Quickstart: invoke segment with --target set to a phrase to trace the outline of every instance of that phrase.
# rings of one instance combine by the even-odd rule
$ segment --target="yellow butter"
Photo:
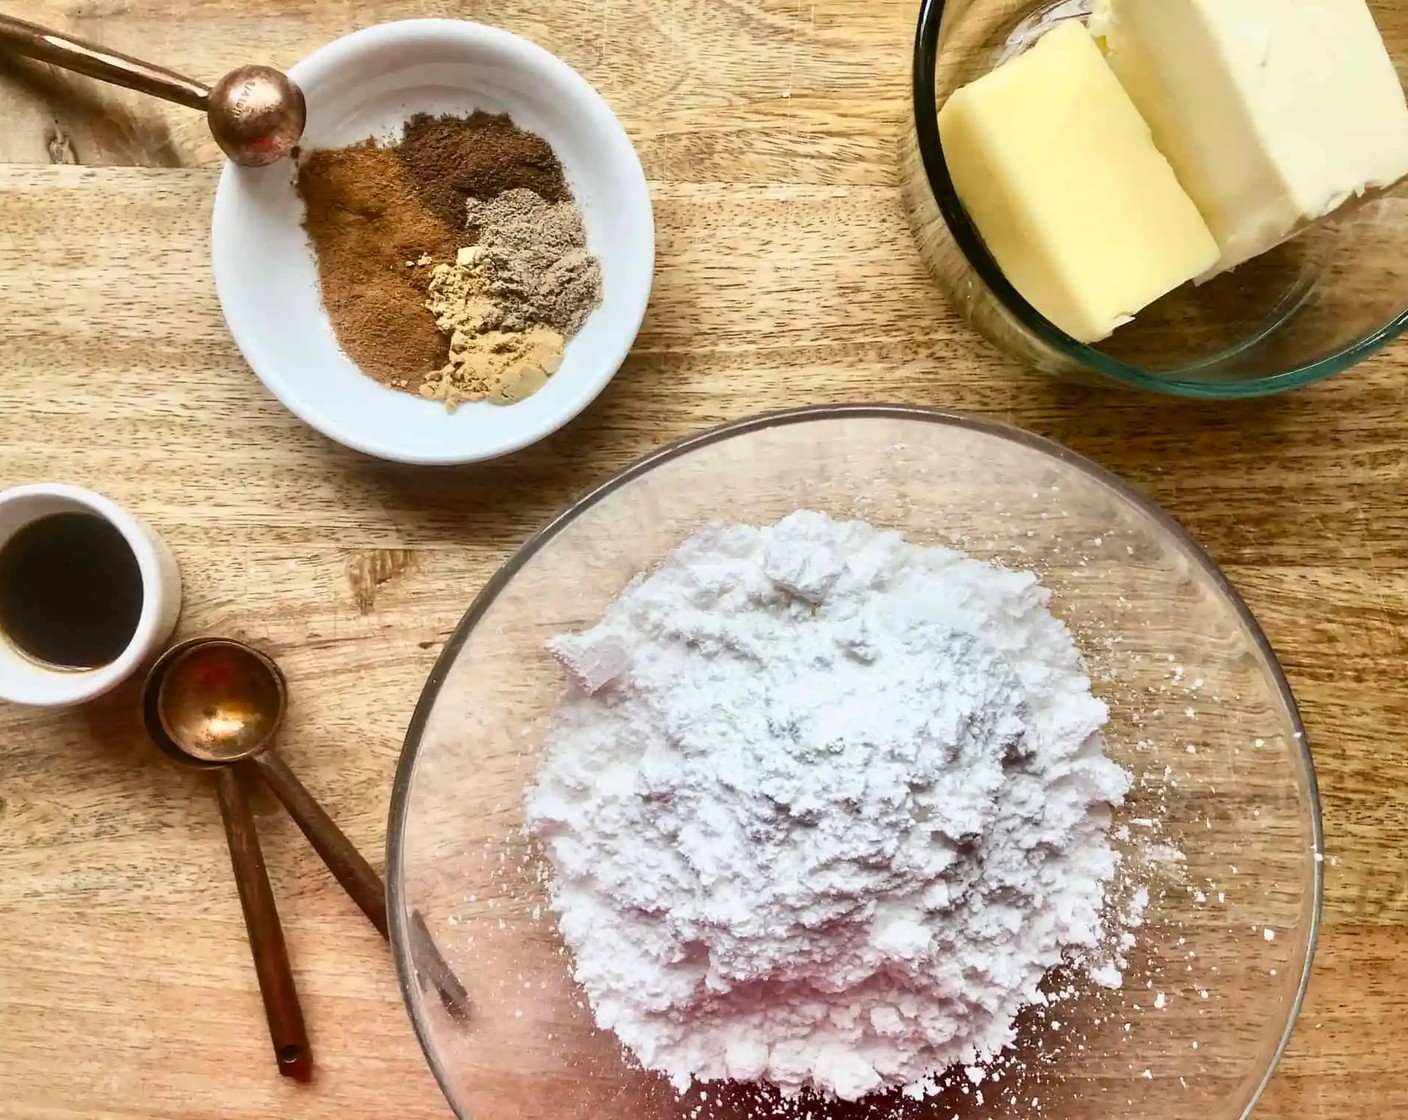
[[[1149,129],[1084,26],[1074,21],[1060,24],[1025,53],[954,93],[939,113],[942,144],[958,195],[1006,277],[1043,315],[1081,342],[1103,339],[1153,301],[1213,266],[1219,256],[1218,245],[1166,160],[1154,146]]]
[[[1152,128],[1154,138],[1218,239],[1222,252],[1214,271],[1229,269],[1269,249],[1355,195],[1394,183],[1408,171],[1408,107],[1394,66],[1365,0],[1097,0],[1091,24],[1106,43],[1109,63]]]

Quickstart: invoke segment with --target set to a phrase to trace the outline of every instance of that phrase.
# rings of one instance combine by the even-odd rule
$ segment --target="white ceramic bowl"
[[[386,388],[360,372],[339,347],[321,301],[313,250],[301,224],[304,211],[287,162],[258,170],[226,165],[219,183],[213,213],[212,248],[217,294],[234,339],[259,378],[293,413],[333,440],[373,456],[410,463],[453,464],[484,460],[521,449],[559,429],[586,408],[611,380],[634,342],[648,302],[654,271],[654,223],[646,178],[628,136],[604,99],[566,63],[521,37],[491,27],[455,20],[415,20],[378,25],[333,41],[288,71],[305,92],[309,112],[303,145],[312,148],[340,147],[371,137],[393,140],[413,113],[508,112],[517,125],[543,136],[557,153],[584,217],[590,249],[602,263],[603,303],[567,347],[561,368],[538,393],[512,406],[469,403],[448,414],[443,405]]]

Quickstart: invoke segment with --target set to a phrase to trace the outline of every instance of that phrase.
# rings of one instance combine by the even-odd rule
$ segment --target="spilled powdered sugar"
[[[1017,1012],[1044,1001],[1042,978],[1064,961],[1094,962],[1101,983],[1120,982],[1105,915],[1118,858],[1107,838],[1111,807],[1128,792],[1130,776],[1102,753],[1106,706],[1093,696],[1070,632],[1047,610],[1049,595],[1033,577],[805,510],[769,527],[705,528],[627,588],[593,629],[551,643],[573,683],[550,731],[543,768],[527,802],[529,827],[542,841],[552,868],[551,900],[598,1025],[613,1031],[644,1067],[667,1074],[677,1086],[719,1079],[768,1082],[788,1095],[810,1089],[850,1100],[895,1087],[919,1094],[948,1066],[985,1060],[1012,1043]]]

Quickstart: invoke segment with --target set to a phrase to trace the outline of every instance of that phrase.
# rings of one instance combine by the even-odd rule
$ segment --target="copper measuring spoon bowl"
[[[380,877],[272,747],[287,708],[287,683],[275,661],[252,647],[230,639],[198,639],[174,651],[158,689],[158,710],[167,739],[178,747],[187,762],[203,767],[227,767],[251,761],[340,883],[384,938],[388,936],[386,896]]]

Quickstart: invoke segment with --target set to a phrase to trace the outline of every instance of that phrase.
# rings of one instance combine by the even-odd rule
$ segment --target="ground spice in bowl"
[[[306,207],[304,226],[316,255],[324,306],[344,352],[362,371],[386,385],[442,402],[450,411],[469,400],[511,405],[541,388],[561,364],[564,347],[601,301],[601,268],[588,249],[582,219],[558,160],[545,140],[515,126],[507,116],[477,112],[469,116],[413,116],[396,144],[382,145],[370,140],[342,149],[307,152],[300,161],[297,187]]]
[[[424,309],[426,275],[406,266],[409,259],[452,257],[458,247],[456,230],[420,205],[394,153],[369,141],[345,149],[318,151],[306,155],[299,171],[298,188],[306,207],[305,228],[315,247],[322,300],[344,352],[365,373],[390,386],[444,363],[448,343]]]
[[[552,205],[529,188],[512,188],[485,202],[472,197],[467,205],[468,230],[475,244],[460,250],[453,265],[436,265],[432,273],[427,306],[437,317],[437,326],[451,336],[447,363],[420,386],[422,395],[454,406],[465,400],[487,399],[498,404],[512,403],[536,392],[560,366],[565,340],[577,332],[600,300],[600,265],[588,252],[582,217],[570,197]]]
[[[465,205],[469,198],[489,199],[507,190],[525,187],[551,203],[572,199],[561,165],[549,144],[537,134],[516,127],[508,116],[476,112],[468,117],[417,115],[410,118],[394,151],[424,204],[443,221],[457,229],[464,225]]]
[[[581,214],[570,197],[554,202],[529,189],[509,189],[487,202],[472,198],[467,205],[467,225],[477,235],[474,243],[484,251],[495,294],[502,297],[507,323],[540,322],[569,337],[579,331],[594,308],[600,293],[600,265],[589,252]]]

